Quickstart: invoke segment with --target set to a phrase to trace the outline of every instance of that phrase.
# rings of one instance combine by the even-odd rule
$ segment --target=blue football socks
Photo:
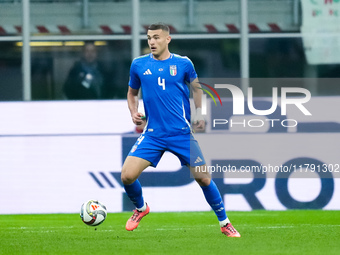
[[[144,205],[144,200],[142,194],[142,188],[140,183],[137,178],[137,180],[131,184],[127,185],[124,185],[124,188],[128,196],[135,206],[137,208],[142,208]]]
[[[208,186],[201,186],[202,189],[207,202],[209,202],[208,203],[214,211],[219,221],[224,221],[228,218],[227,217],[223,201],[219,191],[216,185],[212,179],[210,183]]]

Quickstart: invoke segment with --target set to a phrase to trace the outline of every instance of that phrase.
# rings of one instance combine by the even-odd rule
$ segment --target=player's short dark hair
[[[148,28],[148,30],[158,30],[160,29],[167,32],[170,32],[169,26],[164,23],[160,22],[159,23],[155,23],[150,25]]]

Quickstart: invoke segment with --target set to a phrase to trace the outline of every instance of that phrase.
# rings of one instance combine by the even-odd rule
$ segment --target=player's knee
[[[122,173],[121,176],[121,180],[124,185],[128,185],[133,183],[136,179],[136,177],[128,173]]]
[[[201,186],[208,186],[210,184],[211,180],[211,178],[207,177],[203,178],[195,178],[196,182]]]

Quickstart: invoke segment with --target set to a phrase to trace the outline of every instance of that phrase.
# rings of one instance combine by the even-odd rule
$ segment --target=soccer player
[[[126,224],[126,230],[131,231],[137,227],[143,217],[149,213],[150,207],[143,199],[141,183],[137,180],[143,170],[150,166],[156,167],[165,151],[170,151],[178,157],[182,165],[188,165],[196,181],[200,186],[208,203],[214,211],[219,221],[222,233],[230,237],[240,237],[240,235],[232,225],[228,219],[220,192],[208,172],[200,171],[195,171],[195,167],[205,167],[205,161],[199,146],[192,134],[190,122],[189,83],[192,88],[195,107],[198,114],[196,114],[197,129],[202,131],[205,127],[205,122],[201,114],[201,99],[202,93],[193,64],[188,58],[171,53],[168,48],[171,38],[169,32],[169,27],[162,23],[157,23],[149,26],[147,33],[147,38],[151,53],[134,59],[131,65],[129,87],[127,95],[128,106],[131,114],[132,120],[136,125],[140,125],[146,120],[144,131],[133,146],[122,167],[121,177],[126,193],[136,208]],[[145,114],[138,112],[138,92],[141,87],[142,91]]]

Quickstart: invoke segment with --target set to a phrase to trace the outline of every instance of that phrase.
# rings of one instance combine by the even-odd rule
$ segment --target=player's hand
[[[145,117],[143,113],[140,113],[138,112],[132,115],[132,120],[134,124],[139,125],[143,124],[145,121]]]
[[[199,120],[197,124],[196,129],[199,130],[204,131],[205,129],[205,123],[206,125],[205,120]]]
[[[197,108],[196,111],[196,113],[194,117],[193,124],[193,128],[195,132],[204,132],[205,130],[205,126],[206,124],[204,119],[201,113],[201,108]]]
[[[206,126],[205,120],[201,120],[194,122],[193,127],[194,131],[198,133],[206,131],[205,130],[205,124]]]

